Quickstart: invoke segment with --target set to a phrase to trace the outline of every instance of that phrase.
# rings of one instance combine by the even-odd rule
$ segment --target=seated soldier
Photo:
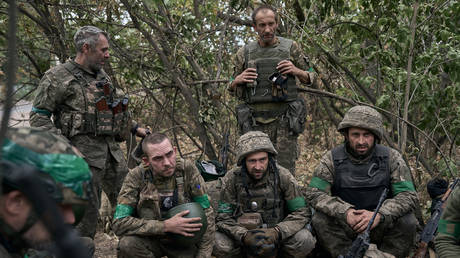
[[[118,203],[114,217],[113,227],[114,231],[120,238],[117,257],[210,257],[212,252],[215,228],[213,211],[208,198],[204,181],[193,162],[176,157],[176,149],[164,134],[153,133],[146,136],[142,144],[144,155],[143,160],[145,164],[137,167],[129,172],[124,182],[118,198]],[[188,203],[193,201],[199,203],[205,212],[206,222],[198,218],[188,218],[184,217],[192,210],[184,210],[168,219],[168,212],[176,206]],[[174,241],[174,236],[181,235],[187,237],[192,237],[196,240],[194,233],[198,232],[205,223],[207,223],[206,230],[196,243],[190,241],[189,245],[180,246],[178,241]]]
[[[311,214],[296,180],[288,170],[278,165],[275,159],[277,153],[267,134],[259,131],[250,131],[239,138],[236,149],[238,167],[228,172],[224,178],[218,210],[216,240],[214,253],[215,257],[238,257],[245,253],[250,256],[274,257],[278,254],[290,257],[306,257],[314,248],[316,240],[306,228],[310,220]]]
[[[400,153],[393,149],[379,144],[383,136],[383,127],[381,115],[375,109],[365,106],[356,106],[347,111],[337,130],[345,136],[345,142],[324,155],[315,171],[306,193],[307,199],[316,211],[312,219],[312,223],[320,246],[325,249],[334,257],[345,254],[358,234],[365,230],[373,214],[383,189],[387,188],[389,192],[378,213],[371,227],[371,243],[375,244],[382,253],[379,257],[389,254],[399,257],[406,257],[414,244],[416,233],[416,220],[413,212],[417,202],[417,194],[411,179],[410,171]]]
[[[90,188],[91,174],[89,168],[79,152],[63,138],[42,130],[30,128],[10,128],[1,148],[0,175],[2,181],[0,203],[0,257],[23,257],[28,248],[41,249],[45,247],[55,248],[51,251],[67,252],[65,257],[92,257],[94,250],[94,244],[90,238],[78,238],[76,232],[65,227],[63,223],[74,224],[80,220],[88,203],[91,187]],[[52,252],[45,251],[30,250],[26,257],[33,257],[32,253],[46,253],[48,258]],[[54,214],[52,213],[54,202],[58,205]],[[51,240],[55,240],[54,247]]]

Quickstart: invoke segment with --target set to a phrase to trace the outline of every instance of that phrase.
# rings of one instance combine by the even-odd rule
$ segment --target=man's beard
[[[372,153],[375,147],[375,143],[371,146],[369,147],[367,152],[363,154],[361,154],[356,151],[350,145],[349,141],[347,139],[345,143],[345,144],[347,152],[355,158],[359,160],[363,160],[367,158]]]

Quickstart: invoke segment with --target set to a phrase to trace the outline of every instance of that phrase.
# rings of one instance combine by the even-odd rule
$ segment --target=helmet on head
[[[344,133],[348,128],[355,127],[365,129],[370,131],[377,137],[380,142],[383,137],[383,124],[381,114],[373,108],[366,106],[354,106],[347,111],[343,119],[340,123],[338,127],[338,132]]]
[[[9,167],[28,165],[40,172],[39,177],[41,181],[36,183],[45,185],[48,193],[57,203],[64,204],[70,204],[74,208],[74,212],[82,212],[82,208],[87,205],[91,194],[91,173],[88,166],[77,149],[69,144],[66,139],[43,130],[32,128],[10,128],[2,145],[1,160],[3,162],[1,172],[3,179],[2,183],[4,187],[14,189],[21,191],[21,185],[14,182],[15,177],[13,173],[21,173],[22,169],[5,169]],[[75,214],[76,218],[83,214]]]
[[[190,202],[192,203],[187,203],[176,206],[170,209],[165,217],[168,219],[185,210],[189,210],[189,213],[182,217],[188,218],[192,218],[199,217],[202,219],[197,223],[201,223],[202,225],[199,231],[194,232],[194,237],[187,237],[182,235],[176,234],[170,234],[171,239],[176,243],[182,246],[190,246],[198,243],[206,231],[207,227],[207,217],[203,208],[199,203],[195,202]]]
[[[252,153],[262,151],[270,153],[277,156],[277,152],[274,147],[268,135],[260,131],[250,131],[241,136],[238,140],[236,149],[237,155],[237,165],[241,166],[243,161],[246,156]]]

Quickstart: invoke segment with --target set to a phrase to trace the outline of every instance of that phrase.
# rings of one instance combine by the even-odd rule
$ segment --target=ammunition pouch
[[[254,119],[253,121],[252,111],[249,105],[243,103],[236,106],[237,119],[239,130],[239,131],[241,135],[245,133],[253,130],[253,126],[255,123]]]
[[[286,113],[286,117],[288,118],[289,122],[289,128],[290,134],[295,135],[297,135],[303,132],[305,128],[306,118],[306,105],[304,100],[300,98],[294,101],[293,101],[288,104],[288,109]]]
[[[260,228],[262,227],[263,223],[262,217],[260,213],[254,212],[252,213],[243,213],[239,218],[238,216],[237,222],[240,226],[244,227],[249,230]]]

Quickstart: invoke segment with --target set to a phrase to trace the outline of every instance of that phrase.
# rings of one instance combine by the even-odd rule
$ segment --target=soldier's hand
[[[281,73],[285,75],[287,74],[291,74],[295,76],[297,76],[304,72],[304,71],[296,67],[291,61],[287,60],[283,60],[278,63],[276,69]]]
[[[353,229],[356,224],[360,222],[360,217],[358,216],[362,213],[354,209],[351,208],[347,210],[346,214],[347,214],[346,218],[347,220],[347,224]]]
[[[360,233],[364,231],[369,223],[373,215],[373,212],[366,210],[358,210],[354,212],[359,218],[359,222],[353,227],[352,227],[355,232]],[[380,221],[380,217],[381,215],[377,213],[376,217],[371,227],[372,230],[374,228],[378,225]]]
[[[276,255],[276,251],[277,243],[279,238],[278,235],[279,233],[274,229],[255,229],[253,230],[249,230],[245,235],[243,239],[243,243],[247,251],[250,256],[263,257],[271,257]]]
[[[169,232],[191,237],[194,235],[193,232],[199,231],[202,225],[201,223],[197,223],[202,219],[200,217],[190,218],[184,218],[183,216],[187,215],[189,212],[189,210],[186,210],[179,213],[169,219],[165,220],[164,223],[164,232]]]
[[[254,68],[247,68],[247,69],[237,76],[236,77],[232,83],[232,88],[233,88],[237,85],[242,85],[240,84],[255,82],[253,81],[257,79],[257,70]]]

